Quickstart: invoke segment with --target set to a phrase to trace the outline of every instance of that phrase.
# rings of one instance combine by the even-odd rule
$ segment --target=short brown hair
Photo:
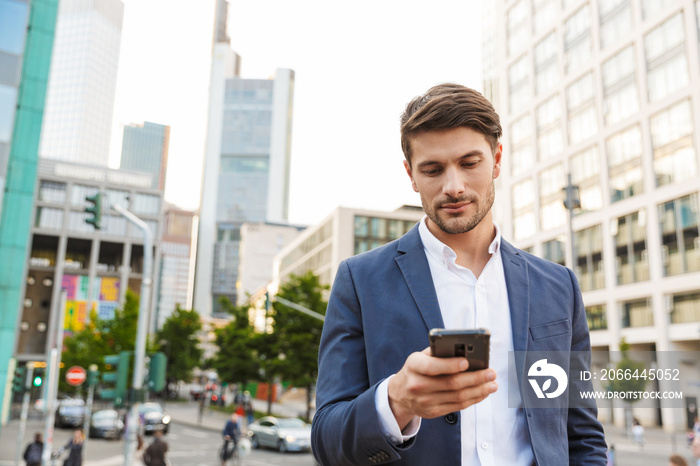
[[[688,466],[688,464],[686,460],[682,457],[680,455],[674,454],[669,458],[669,462],[675,466]]]
[[[502,133],[499,117],[491,103],[479,92],[458,84],[446,83],[432,87],[423,95],[414,98],[407,106],[401,117],[401,143],[405,158],[410,163],[411,153],[410,138],[424,131],[448,129],[459,127],[468,127],[484,135],[494,153]]]

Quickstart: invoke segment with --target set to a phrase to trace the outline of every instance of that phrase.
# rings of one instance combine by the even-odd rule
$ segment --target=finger
[[[413,353],[409,358],[412,370],[425,375],[432,376],[447,374],[453,374],[466,371],[469,367],[467,359],[462,357],[444,358],[440,358],[431,356],[429,347],[418,353]]]

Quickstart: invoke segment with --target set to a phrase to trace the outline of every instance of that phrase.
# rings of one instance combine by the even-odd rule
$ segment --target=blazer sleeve
[[[607,445],[601,423],[597,419],[597,409],[594,401],[589,408],[570,408],[567,425],[569,448],[569,462],[573,465],[607,465],[606,457]],[[573,286],[574,296],[574,306],[572,318],[572,344],[571,351],[577,354],[587,354],[585,364],[589,369],[591,360],[590,353],[591,348],[588,328],[580,289],[575,276],[571,270],[567,269]],[[593,387],[590,381],[573,380],[571,390],[577,391],[592,391]]]
[[[386,463],[400,459],[399,449],[385,437],[380,427],[374,400],[377,383],[370,387],[366,356],[361,306],[348,262],[342,262],[339,267],[328,304],[319,352],[319,370],[316,390],[317,410],[312,425],[312,448],[317,461],[324,466],[365,465]]]

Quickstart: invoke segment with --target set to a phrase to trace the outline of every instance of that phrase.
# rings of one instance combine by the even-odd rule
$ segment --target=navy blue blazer
[[[398,447],[385,437],[381,430],[375,407],[375,389],[381,381],[400,370],[408,356],[429,346],[429,329],[444,326],[426,255],[416,226],[400,239],[376,249],[347,259],[340,264],[329,300],[319,354],[319,373],[316,391],[317,412],[312,423],[312,446],[315,457],[323,466],[365,465],[389,463],[400,465],[461,465],[461,444],[459,412],[441,418],[423,419],[420,430],[414,438]],[[581,294],[575,277],[569,269],[522,252],[502,239],[501,250],[511,315],[514,348],[518,356],[527,351],[590,352],[590,341]],[[530,409],[525,406],[527,424],[536,463],[542,466],[570,464],[583,465],[605,465],[607,447],[595,407],[570,409],[564,400],[558,407]],[[523,391],[525,359],[515,356],[519,387]],[[570,382],[572,388],[592,390],[590,382]],[[589,355],[585,365],[591,366]]]

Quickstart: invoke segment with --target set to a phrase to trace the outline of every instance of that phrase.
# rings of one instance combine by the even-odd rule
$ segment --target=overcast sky
[[[361,0],[343,3],[318,0],[231,0],[232,47],[241,57],[243,78],[268,78],[280,67],[295,70],[290,200],[290,222],[307,225],[320,221],[338,205],[385,210],[392,210],[403,204],[420,204],[419,196],[412,191],[403,167],[399,136],[399,117],[408,100],[441,82],[456,82],[481,90],[481,9],[479,0]],[[206,121],[214,0],[126,0],[115,113],[117,123],[148,121],[172,126],[165,199],[187,209],[196,209],[199,204]],[[114,150],[111,163],[116,163]]]

